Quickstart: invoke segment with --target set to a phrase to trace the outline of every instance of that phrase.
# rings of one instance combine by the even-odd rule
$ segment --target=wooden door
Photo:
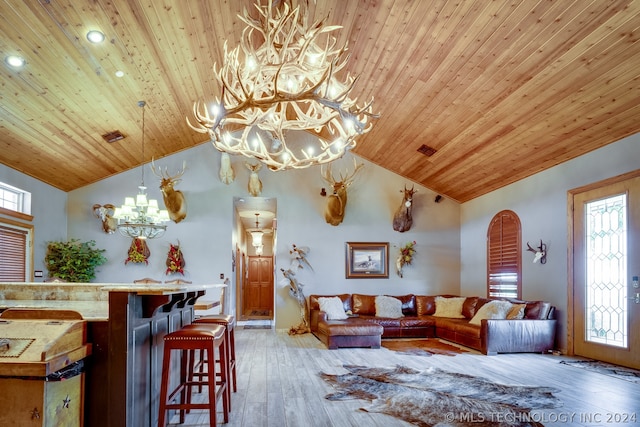
[[[640,274],[640,176],[635,174],[617,182],[608,182],[603,185],[573,194],[573,328],[572,333],[574,354],[634,368],[640,368],[640,290],[637,278]]]
[[[273,257],[249,256],[247,284],[244,291],[244,299],[245,303],[243,312],[245,316],[255,318],[272,317],[273,311],[274,274],[273,269]]]

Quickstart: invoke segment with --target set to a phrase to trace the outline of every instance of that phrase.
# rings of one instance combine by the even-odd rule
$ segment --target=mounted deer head
[[[347,200],[347,188],[351,185],[356,174],[365,165],[363,164],[357,165],[354,158],[354,169],[352,173],[345,176],[340,172],[340,179],[338,182],[333,176],[331,170],[331,165],[330,163],[325,171],[324,165],[321,165],[321,172],[322,178],[332,187],[332,194],[329,195],[325,209],[324,216],[327,223],[336,226],[340,224],[343,220],[345,212]]]
[[[117,227],[117,220],[113,216],[115,212],[115,206],[111,204],[99,205],[101,204],[94,204],[92,209],[94,215],[102,221],[102,227],[104,232],[108,234],[112,234],[116,231]]]
[[[413,195],[418,191],[414,189],[414,185],[410,190],[406,188],[406,184],[403,190],[399,190],[404,193],[402,203],[398,208],[394,215],[393,222],[393,229],[400,232],[404,232],[409,230],[412,225],[412,203]]]
[[[537,263],[539,260],[541,264],[546,264],[547,245],[542,242],[542,240],[540,240],[540,247],[539,245],[537,249],[532,248],[528,242],[527,243],[528,251],[535,253],[535,256],[533,260],[533,263]]]
[[[245,166],[249,169],[250,173],[251,171],[248,183],[248,190],[251,196],[257,197],[261,195],[262,189],[262,183],[259,177],[257,172],[261,169],[262,165],[261,163],[251,164],[245,161]]]
[[[186,160],[183,164],[182,169],[172,176],[168,174],[167,169],[163,170],[157,171],[153,160],[152,159],[151,168],[155,176],[156,176],[161,180],[160,186],[163,196],[164,203],[170,217],[176,224],[185,219],[187,212],[186,200],[183,194],[180,190],[175,190],[174,186],[181,181],[180,177],[184,174],[186,167]]]
[[[230,157],[228,153],[221,153],[221,159],[219,175],[220,179],[224,184],[228,184],[232,183],[235,179],[235,172],[231,164]]]

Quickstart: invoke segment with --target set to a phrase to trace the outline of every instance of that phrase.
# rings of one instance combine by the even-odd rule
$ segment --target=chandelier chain
[[[144,188],[145,184],[144,165],[145,159],[145,112],[146,102],[144,101],[138,101],[138,106],[142,108],[142,162],[141,166],[142,172],[142,177],[141,184]]]

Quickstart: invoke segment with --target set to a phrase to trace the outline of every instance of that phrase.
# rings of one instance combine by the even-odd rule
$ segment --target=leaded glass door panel
[[[580,193],[574,194],[574,208],[573,229],[574,249],[573,266],[574,274],[573,326],[574,353],[578,355],[640,369],[640,289],[635,287],[634,277],[640,275],[640,176]]]

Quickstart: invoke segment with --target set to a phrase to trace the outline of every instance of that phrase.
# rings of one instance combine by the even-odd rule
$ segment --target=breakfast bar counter
[[[226,286],[216,285],[90,283],[86,284],[50,282],[46,283],[0,283],[0,311],[10,308],[75,310],[80,313],[83,319],[88,321],[87,341],[92,343],[93,351],[86,364],[85,425],[93,427],[155,427],[157,423],[162,363],[163,337],[168,333],[175,331],[192,322],[195,302],[209,289]]]

